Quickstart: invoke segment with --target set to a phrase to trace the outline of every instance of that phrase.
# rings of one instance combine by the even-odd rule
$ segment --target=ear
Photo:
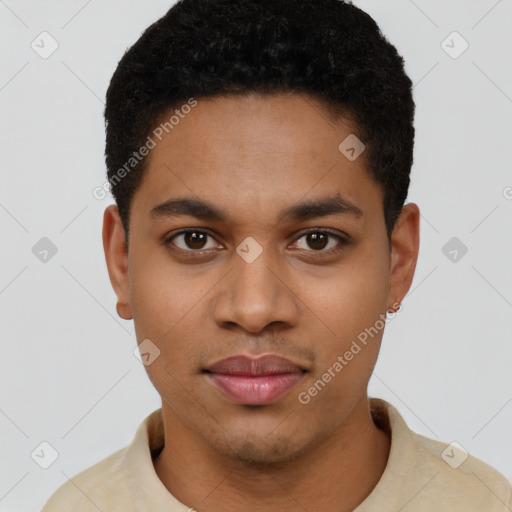
[[[128,260],[128,253],[124,228],[116,205],[111,205],[106,208],[103,218],[103,229],[102,234],[104,251],[110,280],[118,299],[117,310],[120,317],[124,319],[132,319],[131,307],[129,301]]]
[[[411,285],[413,279],[417,261],[419,249],[419,235],[420,213],[418,206],[412,202],[403,207],[402,211],[394,227],[391,238],[390,289],[389,302],[394,305],[390,308],[396,310],[397,306],[396,302],[401,302],[407,293]]]

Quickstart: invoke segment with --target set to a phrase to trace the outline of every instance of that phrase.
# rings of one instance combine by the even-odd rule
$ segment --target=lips
[[[301,380],[306,372],[303,368],[287,359],[272,354],[253,358],[242,355],[230,357],[217,362],[204,371],[212,383],[229,398],[238,403],[249,405],[261,405],[273,403],[286,394]]]

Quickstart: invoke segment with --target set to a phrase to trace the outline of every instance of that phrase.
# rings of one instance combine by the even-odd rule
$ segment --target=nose
[[[279,263],[269,250],[264,250],[256,260],[249,263],[237,254],[234,256],[233,267],[222,283],[215,300],[213,313],[216,323],[223,327],[232,327],[236,325],[251,333],[256,333],[261,331],[271,324],[281,324],[288,327],[296,325],[299,318],[298,298],[294,295],[290,274],[283,269],[284,265]]]

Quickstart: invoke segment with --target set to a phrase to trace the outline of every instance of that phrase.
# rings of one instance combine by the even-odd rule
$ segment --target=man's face
[[[408,278],[394,278],[383,213],[383,192],[366,171],[365,153],[351,162],[337,146],[357,129],[348,119],[333,121],[312,97],[284,94],[272,96],[217,97],[199,102],[151,151],[147,172],[131,203],[129,248],[127,272],[118,274],[115,285],[120,299],[128,302],[139,343],[148,338],[162,352],[146,369],[162,400],[164,416],[172,429],[196,438],[197,446],[237,460],[257,462],[285,461],[307,450],[363,415],[367,385],[378,355],[382,332],[382,319],[390,305],[405,294]],[[238,354],[254,358],[271,353],[291,361],[299,370],[280,379],[268,374],[252,386],[247,380],[255,376],[219,375],[207,370],[219,361]],[[189,203],[157,208],[165,202],[179,200],[203,202],[214,208],[222,218],[203,216],[207,209],[191,208]],[[362,344],[360,333],[377,325],[380,329]],[[338,198],[356,208],[331,208]],[[316,385],[317,393],[308,391],[328,371],[331,377]],[[327,206],[314,208],[306,206],[330,201]],[[286,216],[282,213],[304,203]],[[350,361],[343,355],[352,351]]]

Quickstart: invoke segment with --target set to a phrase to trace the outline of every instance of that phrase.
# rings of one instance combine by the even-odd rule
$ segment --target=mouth
[[[212,383],[226,396],[234,402],[247,405],[263,405],[275,402],[288,393],[304,376],[307,370],[289,360],[273,354],[269,354],[254,358],[242,355],[230,357],[219,361],[203,371]]]

